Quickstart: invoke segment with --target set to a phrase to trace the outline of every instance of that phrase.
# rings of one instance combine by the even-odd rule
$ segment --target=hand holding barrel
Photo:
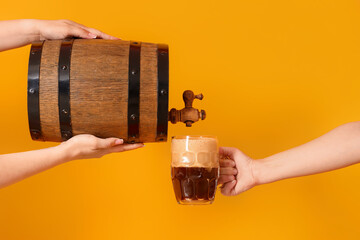
[[[87,134],[80,134],[55,147],[32,151],[0,155],[0,188],[7,186],[31,176],[56,166],[72,160],[92,158],[98,158],[110,153],[132,150],[144,146],[141,143],[132,145],[124,144],[122,139],[116,138],[107,138],[103,139]],[[39,20],[26,19],[22,20],[0,21],[0,51],[2,51],[27,45],[35,41],[55,39],[63,39],[69,37],[75,37],[91,39],[93,38],[114,39],[118,39],[100,31],[74,22],[69,20]]]
[[[122,144],[125,142],[121,139],[117,138],[108,138],[104,139],[98,138],[92,135],[86,134],[82,134],[73,137],[65,142],[59,145],[59,148],[67,154],[66,158],[69,160],[86,159],[95,158],[99,158],[107,154],[112,153],[121,152],[136,149],[145,146],[141,143],[133,144]]]
[[[70,20],[33,20],[35,27],[35,31],[39,39],[35,40],[50,40],[63,39],[69,37],[76,37],[86,39],[91,39],[98,38],[110,40],[114,40],[119,39],[104,33],[96,29],[88,27]]]
[[[3,51],[24,46],[33,42],[43,40],[63,39],[69,37],[75,37],[88,39],[99,38],[113,40],[117,38],[104,33],[96,29],[87,27],[70,20],[48,20],[26,19],[21,19],[17,20],[0,21],[0,51]]]
[[[73,160],[80,159],[99,158],[110,153],[132,150],[143,146],[143,144],[123,144],[122,139],[112,138],[101,139],[91,135],[84,134],[78,135],[63,143],[57,146],[38,150],[0,155],[0,188],[7,186],[31,176],[56,166]]]

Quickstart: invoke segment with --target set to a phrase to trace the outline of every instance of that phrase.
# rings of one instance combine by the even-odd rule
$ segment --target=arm
[[[99,158],[106,154],[131,150],[142,147],[144,144],[123,144],[123,140],[115,138],[100,139],[90,135],[78,135],[63,143],[55,147],[32,151],[0,155],[0,188],[4,187],[46,170],[56,166],[76,159]]]
[[[69,20],[47,20],[25,19],[18,20],[0,21],[0,51],[3,51],[24,46],[33,42],[42,40],[51,39],[63,39],[67,37],[76,37],[88,39],[96,38],[111,39],[118,39],[95,29],[87,27]]]
[[[360,162],[360,122],[351,122],[343,125],[316,139],[300,146],[288,150],[259,160],[253,160],[240,151],[234,148],[222,148],[221,153],[231,159],[221,160],[222,174],[219,181],[224,184],[223,193],[226,195],[235,195],[259,184],[264,184],[284,179],[319,173],[333,170],[345,167]]]
[[[91,158],[99,157],[112,152],[119,152],[139,148],[143,144],[122,145],[122,140],[114,138],[100,139],[90,135],[79,135],[56,147],[40,150],[26,152],[0,155],[0,188],[11,184],[60,164],[76,159]],[[47,20],[23,19],[22,20],[0,21],[0,51],[6,50],[23,46],[35,41],[50,39],[63,39],[67,37],[94,38],[113,39],[117,39],[100,31],[74,22],[69,20]]]

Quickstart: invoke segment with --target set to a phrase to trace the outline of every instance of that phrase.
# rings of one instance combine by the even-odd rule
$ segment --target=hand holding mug
[[[253,172],[253,167],[254,160],[236,148],[228,147],[220,147],[219,151],[220,155],[220,173],[219,184],[223,184],[221,191],[223,195],[230,196],[234,196],[239,194],[255,186],[256,184],[255,178]]]

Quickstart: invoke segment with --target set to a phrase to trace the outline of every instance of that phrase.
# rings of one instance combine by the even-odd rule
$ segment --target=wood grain
[[[157,69],[157,45],[149,43],[142,43],[141,47],[140,74],[140,130],[139,128],[141,142],[154,142],[156,138],[157,122],[157,98],[158,86]]]
[[[129,42],[125,41],[97,40],[75,40],[73,46],[72,52],[70,82],[70,98],[72,125],[74,135],[85,133],[89,133],[102,138],[111,137],[118,137],[126,139],[128,130],[127,126],[128,76]]]
[[[59,122],[58,101],[58,66],[59,54],[61,42],[60,40],[55,40],[53,41],[45,41],[43,47],[40,70],[39,93],[39,98],[40,118],[42,133],[45,141],[61,141],[61,138]]]

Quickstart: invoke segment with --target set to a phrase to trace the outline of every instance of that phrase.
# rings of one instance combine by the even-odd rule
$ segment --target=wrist
[[[76,152],[65,142],[55,147],[57,153],[60,157],[60,158],[63,163],[71,161],[76,159]]]
[[[273,175],[276,171],[273,164],[271,159],[267,158],[263,158],[265,159],[261,159],[253,160],[252,165],[252,171],[255,184],[255,185],[259,185],[269,183],[277,180],[273,179]]]
[[[20,25],[21,31],[24,35],[24,37],[27,41],[29,43],[40,40],[40,29],[39,24],[40,20],[34,19],[21,19],[23,20],[18,20],[20,21]]]

